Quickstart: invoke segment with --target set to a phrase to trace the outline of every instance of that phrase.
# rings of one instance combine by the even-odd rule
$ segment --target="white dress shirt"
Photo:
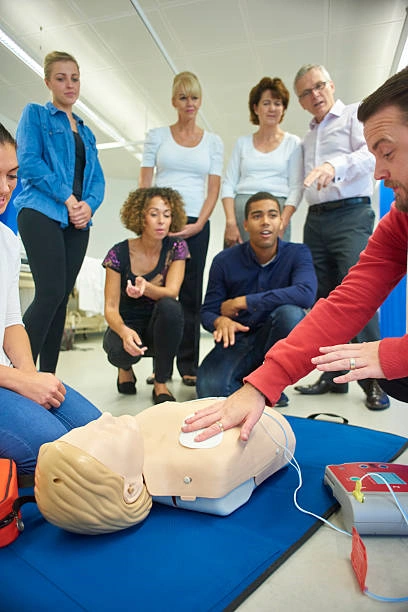
[[[341,101],[337,100],[331,109],[319,124],[314,118],[310,124],[310,129],[303,140],[304,164],[304,173],[305,177],[316,167],[321,165],[325,162],[329,162],[335,169],[335,176],[332,183],[318,191],[316,183],[305,189],[304,194],[309,205],[347,198],[366,196],[371,197],[373,190],[373,175],[375,163],[375,158],[368,150],[363,132],[363,125],[357,118],[358,103],[345,106]]]

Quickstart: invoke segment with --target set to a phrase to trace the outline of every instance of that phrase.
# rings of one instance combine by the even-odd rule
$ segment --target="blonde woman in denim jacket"
[[[43,106],[36,104],[28,104],[23,111],[17,130],[18,157],[22,190],[15,200],[18,216],[18,227],[26,252],[35,284],[35,298],[25,313],[23,319],[29,336],[34,362],[39,357],[39,370],[55,373],[65,320],[67,302],[86,253],[92,216],[103,200],[104,192],[104,178],[97,154],[95,138],[91,131],[71,109],[79,97],[80,83],[79,67],[74,57],[66,53],[56,51],[47,55],[44,61],[45,82],[52,95],[52,101]]]

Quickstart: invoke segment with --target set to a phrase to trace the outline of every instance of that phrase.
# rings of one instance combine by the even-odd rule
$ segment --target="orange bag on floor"
[[[18,488],[16,464],[13,460],[9,459],[0,458],[0,547],[6,546],[15,540],[19,534],[24,529],[24,525],[21,519],[20,507],[27,502],[35,502],[35,496],[26,496],[18,497]]]

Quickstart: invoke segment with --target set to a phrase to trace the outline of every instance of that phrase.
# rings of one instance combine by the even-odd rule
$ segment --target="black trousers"
[[[24,314],[23,319],[30,341],[35,364],[39,355],[39,369],[44,372],[55,373],[65,322],[67,302],[74,285],[85,255],[89,239],[89,230],[77,230],[72,224],[63,229],[58,222],[35,210],[23,208],[18,216],[18,227],[26,252],[35,285],[35,295],[33,301]]]
[[[135,330],[142,339],[143,345],[148,347],[148,355],[154,357],[156,382],[164,383],[170,378],[173,361],[180,343],[183,331],[183,312],[180,303],[172,298],[166,297],[157,301],[151,313],[147,316],[143,313],[132,321],[125,321],[126,325]],[[110,363],[116,367],[127,370],[141,359],[141,355],[134,357],[125,351],[122,340],[114,331],[108,328],[105,333],[103,341],[103,347]]]
[[[392,380],[378,379],[378,383],[385,392],[392,397],[400,401],[408,403],[408,377]]]
[[[374,224],[375,215],[369,203],[348,206],[327,211],[320,214],[308,213],[304,229],[304,241],[310,248],[318,282],[317,300],[321,298],[326,298],[342,281],[352,266],[356,264],[372,233]],[[378,315],[376,314],[356,336],[356,342],[369,342],[379,340],[380,335]]]
[[[185,277],[180,291],[179,298],[183,308],[184,318],[184,328],[183,337],[177,355],[177,366],[181,376],[188,375],[195,376],[197,373],[199,358],[200,327],[201,323],[200,316],[200,312],[202,301],[202,292],[203,278],[210,233],[210,224],[208,220],[203,229],[197,234],[187,240],[191,258],[186,261]],[[188,217],[188,222],[193,223],[197,219]]]

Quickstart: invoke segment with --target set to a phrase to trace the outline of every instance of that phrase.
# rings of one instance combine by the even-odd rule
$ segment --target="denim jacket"
[[[23,207],[34,209],[59,222],[62,228],[69,225],[68,211],[65,202],[72,193],[75,167],[75,144],[67,114],[56,108],[50,101],[43,106],[31,103],[27,105],[23,111],[17,130],[17,152],[22,190],[13,201],[18,213]],[[97,156],[96,141],[94,135],[78,116],[73,115],[77,122],[78,130],[84,144],[86,160],[84,174],[82,200],[88,204],[94,213],[103,200],[105,184],[103,173]]]

